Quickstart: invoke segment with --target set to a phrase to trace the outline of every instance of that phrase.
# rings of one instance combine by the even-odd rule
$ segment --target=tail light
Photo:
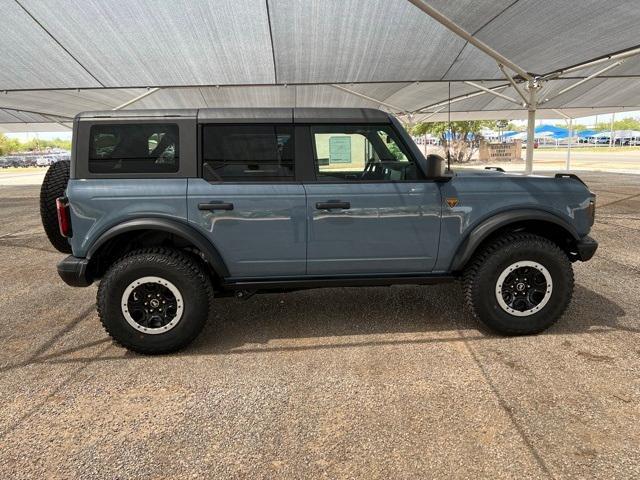
[[[70,216],[69,203],[67,197],[60,197],[56,199],[56,206],[58,221],[59,229],[62,236],[68,238],[72,236],[71,220]]]

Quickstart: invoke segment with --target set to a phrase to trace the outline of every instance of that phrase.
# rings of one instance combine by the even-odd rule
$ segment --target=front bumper
[[[85,287],[90,285],[93,283],[93,279],[88,271],[88,260],[84,258],[80,258],[72,256],[68,256],[60,262],[57,265],[58,274],[65,283],[71,286],[78,287]]]
[[[589,236],[584,236],[576,245],[577,255],[579,260],[583,261],[587,261],[591,259],[595,253],[598,247],[598,242]]]

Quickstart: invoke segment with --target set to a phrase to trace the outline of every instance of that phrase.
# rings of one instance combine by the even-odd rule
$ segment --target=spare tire
[[[47,171],[42,184],[40,194],[40,211],[42,223],[47,236],[54,248],[63,253],[71,253],[71,247],[68,242],[67,238],[63,237],[60,232],[58,222],[56,204],[56,198],[64,196],[70,174],[70,161],[63,160],[52,164]]]

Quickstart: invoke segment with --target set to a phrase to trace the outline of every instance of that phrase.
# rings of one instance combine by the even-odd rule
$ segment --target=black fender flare
[[[116,225],[103,232],[93,243],[87,253],[86,257],[89,261],[93,255],[104,245],[110,240],[124,233],[139,230],[156,230],[172,234],[180,237],[192,243],[197,249],[201,251],[217,275],[221,278],[225,278],[229,276],[229,272],[221,255],[212,243],[201,233],[194,228],[184,223],[177,221],[164,218],[151,218],[138,218],[126,221]]]
[[[565,230],[576,242],[580,240],[580,236],[574,227],[567,221],[555,214],[544,210],[532,209],[519,209],[500,212],[482,221],[476,225],[461,243],[458,248],[451,263],[450,271],[459,271],[463,269],[466,264],[483,241],[490,235],[499,229],[514,223],[525,221],[541,221],[554,224]]]

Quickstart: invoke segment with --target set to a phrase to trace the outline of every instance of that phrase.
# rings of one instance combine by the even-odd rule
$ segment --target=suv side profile
[[[41,190],[41,213],[47,235],[57,249],[71,254],[58,264],[59,275],[70,286],[87,286],[98,280],[97,307],[102,324],[115,341],[129,349],[146,354],[165,353],[184,347],[200,333],[219,296],[247,297],[255,293],[292,291],[306,288],[406,284],[429,284],[462,279],[468,305],[477,318],[496,331],[509,335],[538,333],[553,324],[562,314],[571,300],[574,281],[571,262],[590,260],[598,244],[588,236],[595,214],[595,196],[577,176],[568,174],[545,177],[508,174],[496,169],[458,172],[443,171],[443,158],[432,155],[425,158],[394,116],[375,109],[271,108],[267,109],[208,109],[87,112],[75,117],[71,162],[58,162],[49,169]]]

